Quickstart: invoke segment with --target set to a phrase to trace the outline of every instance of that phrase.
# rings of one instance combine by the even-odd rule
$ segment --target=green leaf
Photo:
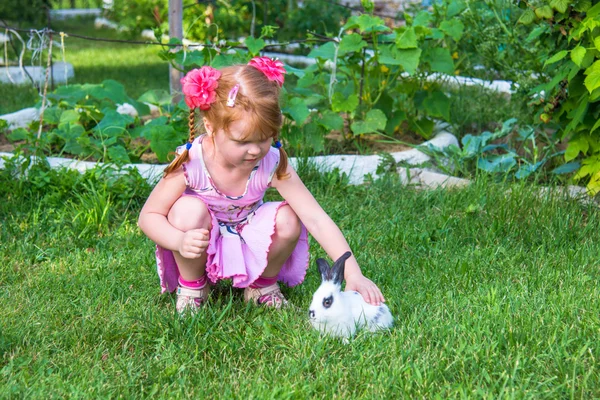
[[[313,58],[320,58],[326,60],[333,60],[335,55],[335,44],[332,42],[328,42],[323,45],[313,49],[308,55],[308,57]]]
[[[307,69],[304,69],[296,68],[286,64],[284,67],[287,73],[290,74],[296,75],[297,77],[302,78],[307,71]]]
[[[238,54],[217,54],[212,60],[210,64],[213,68],[219,69],[224,67],[233,65],[237,63],[245,62],[246,60],[244,57],[244,61],[238,61],[240,57]]]
[[[104,117],[96,127],[94,127],[93,131],[98,132],[102,135],[111,137],[116,136],[120,136],[126,132],[126,126],[133,123],[134,119],[128,115],[123,115],[116,112],[116,110],[107,110]]]
[[[50,107],[45,110],[44,115],[44,124],[47,124],[56,125],[59,123],[61,114],[64,113],[62,109],[58,107]]]
[[[401,123],[407,119],[407,116],[405,111],[401,110],[395,110],[391,117],[392,118],[389,118],[385,128],[385,132],[389,135],[393,135],[398,128],[399,128]]]
[[[457,43],[463,35],[464,29],[464,24],[458,19],[453,19],[451,20],[447,20],[443,21],[440,25],[440,29],[447,35],[453,38]]]
[[[565,161],[570,161],[576,158],[580,152],[583,154],[587,153],[589,148],[589,144],[584,137],[579,137],[569,141],[567,148],[565,152]]]
[[[382,110],[376,109],[372,109],[366,114],[364,121],[356,121],[351,124],[351,128],[352,132],[356,135],[370,133],[374,133],[380,130],[384,130],[387,122],[387,119],[385,115]]]
[[[258,39],[250,37],[247,37],[244,42],[244,43],[248,49],[249,52],[253,55],[258,55],[261,50],[266,46],[266,42],[262,39],[258,38]]]
[[[594,41],[594,45],[596,48],[596,49],[600,51],[600,36],[596,37],[595,37],[593,41]]]
[[[82,142],[81,138],[86,136],[85,130],[82,125],[74,124],[64,124],[58,129],[54,131],[57,136],[62,139],[65,143],[62,150],[70,154],[79,155],[84,154],[85,150],[81,143]]]
[[[412,26],[421,26],[425,27],[429,26],[433,18],[433,17],[430,12],[429,12],[425,10],[418,12],[417,14],[414,18]]]
[[[507,154],[503,154],[498,156],[494,156],[487,158],[479,158],[477,163],[477,167],[482,170],[491,173],[506,173],[510,171],[517,163],[514,154],[511,153]]]
[[[365,14],[361,14],[357,19],[359,31],[362,33],[385,32],[390,30],[385,24],[385,23],[382,19],[378,17]]]
[[[416,36],[414,28],[410,27],[404,31],[401,36],[396,39],[396,45],[398,49],[413,49],[418,47],[417,36]]]
[[[161,126],[153,126],[146,135],[150,140],[151,149],[156,155],[159,161],[164,163],[168,161],[168,155],[172,152],[181,144],[183,139],[179,133],[170,125],[163,125]]]
[[[311,122],[303,126],[302,130],[303,134],[302,141],[308,145],[312,150],[316,152],[320,152],[324,150],[324,134],[321,127],[314,121]]]
[[[131,161],[128,154],[126,148],[121,145],[115,145],[110,147],[109,147],[107,151],[109,160],[117,164],[123,164],[130,163]]]
[[[398,50],[398,56],[400,61],[400,65],[411,75],[415,73],[419,65],[421,55],[422,51],[421,49],[407,49],[405,50]]]
[[[28,131],[23,128],[17,128],[8,134],[7,137],[10,141],[18,141],[28,139],[29,135]]]
[[[464,1],[460,0],[454,0],[456,1],[451,1],[448,5],[446,13],[446,18],[451,18],[461,13],[467,8],[467,4]]]
[[[600,119],[598,119],[595,123],[590,131],[591,134],[593,132],[600,127]]]
[[[552,64],[561,60],[568,54],[568,51],[566,50],[562,50],[554,55],[550,58],[544,63],[544,66],[551,64]]]
[[[536,16],[541,19],[550,19],[553,17],[554,13],[552,9],[549,5],[544,5],[544,6],[536,8],[535,11]]]
[[[576,171],[580,168],[581,164],[578,162],[570,162],[562,165],[552,170],[551,173],[556,174],[566,174],[571,173]]]
[[[108,99],[117,104],[122,104],[127,102],[128,97],[125,92],[123,85],[116,81],[112,80],[105,80],[99,85],[84,85],[85,88],[89,88],[89,95],[96,98],[100,100],[104,99]]]
[[[594,5],[594,6],[587,10],[586,17],[589,18],[596,18],[599,14],[600,16],[600,3],[598,3]]]
[[[138,101],[155,105],[160,106],[170,105],[172,99],[170,94],[165,90],[158,89],[154,89],[146,92],[139,97]]]
[[[394,45],[384,46],[380,47],[380,53],[379,62],[388,65],[401,65],[410,75],[414,74],[419,64],[421,53],[421,49],[397,49]]]
[[[569,123],[565,128],[565,134],[575,130],[582,121],[588,109],[589,102],[588,102],[587,98],[580,98],[578,107],[570,112],[569,111],[568,117],[572,118]]]
[[[168,121],[168,117],[164,116],[161,116],[152,120],[151,120],[143,126],[137,127],[133,130],[132,137],[141,137],[145,138],[149,140],[151,139],[151,131],[153,127],[158,126],[163,126],[167,125]]]
[[[536,171],[544,164],[546,160],[545,159],[543,160],[538,162],[534,164],[526,164],[521,166],[515,174],[516,179],[522,179],[526,178]]]
[[[529,43],[533,42],[537,39],[546,31],[547,27],[545,26],[538,26],[530,32],[530,33],[526,39],[526,42]]]
[[[550,2],[550,6],[560,13],[565,13],[570,3],[570,0],[551,0]]]
[[[600,60],[594,62],[590,67],[585,70],[584,74],[588,76],[585,79],[584,83],[589,92],[592,93],[596,88],[600,87]]]
[[[592,5],[592,4],[591,0],[579,0],[574,6],[575,11],[582,12],[586,12]]]
[[[311,86],[319,81],[312,72],[306,72],[297,82],[297,88],[306,88]]]
[[[64,124],[73,124],[79,121],[80,117],[80,115],[77,111],[73,110],[67,110],[62,113],[60,118],[59,125],[60,126]]]
[[[358,106],[359,101],[357,94],[352,94],[346,98],[343,94],[339,92],[335,92],[332,98],[332,110],[335,112],[354,112]]]
[[[446,48],[433,48],[428,51],[427,56],[427,60],[431,67],[432,71],[437,72],[445,73],[450,75],[454,75],[454,62],[448,49]]]
[[[356,52],[367,46],[367,44],[362,38],[362,36],[356,33],[352,33],[352,34],[344,36],[340,42],[338,52],[338,56],[342,56],[348,53]]]
[[[326,111],[322,113],[320,118],[315,121],[326,129],[331,130],[341,131],[344,125],[344,121],[342,117],[338,114],[330,111]]]
[[[185,66],[202,66],[206,64],[205,56],[203,52],[196,50],[191,51],[181,51],[176,54],[174,61],[178,64]]]
[[[384,32],[389,31],[389,28],[385,25],[384,21],[380,18],[366,14],[362,14],[357,16],[351,16],[346,23],[342,28],[344,31],[357,28],[363,33],[380,32]]]
[[[283,111],[288,113],[297,124],[302,124],[306,119],[309,116],[310,112],[303,99],[296,97],[294,97],[287,106],[283,108]]]
[[[584,56],[585,58],[586,51],[585,47],[578,45],[571,52],[571,58],[574,63],[578,66],[581,66]]]
[[[422,118],[418,120],[415,119],[409,120],[409,125],[411,129],[421,136],[426,139],[430,138],[432,134],[434,126],[434,122],[427,118]]]
[[[439,91],[435,91],[430,93],[428,97],[423,101],[423,106],[428,115],[434,117],[441,117],[448,121],[450,120],[450,100],[443,92]]]
[[[523,12],[523,14],[519,17],[518,22],[524,25],[528,25],[534,22],[536,18],[536,17],[535,13],[530,9],[528,9]]]

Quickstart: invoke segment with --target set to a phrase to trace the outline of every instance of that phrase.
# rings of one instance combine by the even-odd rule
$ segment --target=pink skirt
[[[225,279],[232,279],[233,286],[239,288],[247,287],[260,277],[267,265],[267,257],[275,229],[275,219],[279,208],[288,203],[284,202],[268,202],[261,205],[249,219],[236,227],[220,225],[216,217],[212,214],[212,226],[207,254],[206,275],[212,283]],[[303,224],[301,234],[295,249],[284,264],[278,276],[278,280],[283,282],[290,286],[298,285],[303,281],[308,267],[309,255],[308,237],[306,229]],[[175,291],[178,285],[179,271],[172,251],[156,246],[157,271],[160,279],[162,293]]]

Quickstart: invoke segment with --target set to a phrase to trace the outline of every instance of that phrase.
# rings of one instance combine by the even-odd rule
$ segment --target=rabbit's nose
[[[310,310],[308,311],[309,317],[309,318],[313,318],[315,317],[315,313],[314,310]]]

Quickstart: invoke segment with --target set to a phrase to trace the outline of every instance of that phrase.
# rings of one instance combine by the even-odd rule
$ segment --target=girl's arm
[[[168,214],[171,208],[185,190],[186,186],[183,170],[179,169],[170,173],[167,177],[161,179],[151,193],[140,213],[138,224],[142,231],[154,242],[165,249],[182,252],[181,247],[186,233],[172,226],[167,219]],[[188,254],[188,258],[194,258],[196,257]]]
[[[289,178],[280,180],[274,177],[272,183],[272,187],[276,188],[281,195],[285,199],[314,238],[320,244],[331,259],[336,260],[347,251],[350,251],[350,247],[339,228],[322,208],[305,186],[292,167],[288,165]],[[355,257],[351,256],[345,263],[345,270],[346,290],[357,290],[367,302],[376,305],[385,300],[378,287],[363,275]]]

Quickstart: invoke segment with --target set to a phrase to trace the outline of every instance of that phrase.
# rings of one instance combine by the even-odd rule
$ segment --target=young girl
[[[231,279],[234,287],[244,288],[244,300],[277,308],[288,304],[276,283],[280,280],[293,287],[303,281],[309,261],[307,229],[334,261],[350,248],[340,230],[319,205],[290,165],[278,138],[283,119],[278,101],[285,71],[281,62],[258,56],[246,65],[236,65],[219,70],[206,66],[189,72],[182,80],[185,101],[190,108],[189,121],[189,142],[179,150],[179,156],[166,168],[164,176],[151,193],[140,214],[139,225],[145,234],[157,244],[157,267],[163,292],[177,290],[177,310],[181,313],[187,310],[195,311],[206,299],[209,293],[208,281],[215,282],[222,279]],[[362,274],[353,256],[345,264],[346,289],[359,291],[368,303],[377,305],[384,300],[379,288]],[[262,199],[268,187],[276,188],[285,201],[264,203]],[[201,113],[206,133],[195,139],[195,114],[197,107]]]

